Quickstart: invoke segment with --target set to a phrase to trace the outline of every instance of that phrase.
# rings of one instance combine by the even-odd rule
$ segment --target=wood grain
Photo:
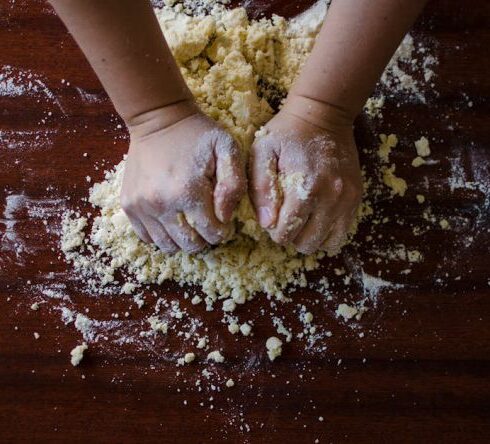
[[[104,167],[119,161],[129,142],[117,115],[80,51],[46,3],[36,0],[0,1],[0,66],[33,73],[34,93],[0,95],[0,278],[0,437],[2,442],[307,442],[488,442],[490,438],[490,375],[489,196],[477,190],[450,189],[451,159],[458,158],[469,180],[490,179],[489,100],[490,4],[485,0],[466,3],[454,0],[431,1],[414,31],[438,56],[437,79],[427,105],[388,100],[382,123],[358,119],[356,133],[360,148],[372,148],[377,132],[396,131],[405,147],[424,134],[430,134],[436,166],[415,170],[409,166],[413,154],[402,150],[395,155],[399,175],[409,178],[410,189],[406,198],[378,201],[377,210],[391,221],[373,229],[361,227],[360,240],[370,233],[384,235],[379,244],[398,242],[421,250],[426,258],[408,275],[399,275],[404,264],[376,264],[368,243],[361,243],[310,275],[313,280],[358,258],[367,273],[405,284],[403,289],[381,294],[378,307],[366,313],[357,331],[334,318],[334,310],[343,295],[358,296],[361,290],[353,285],[345,289],[337,277],[334,300],[314,305],[315,318],[333,330],[325,354],[307,354],[301,341],[289,343],[283,357],[272,364],[264,360],[263,340],[274,331],[260,311],[265,301],[258,297],[242,312],[255,321],[254,338],[236,340],[225,335],[218,313],[208,313],[183,301],[181,290],[171,285],[158,289],[170,299],[180,299],[185,307],[212,326],[209,333],[215,343],[226,347],[228,360],[217,372],[238,382],[234,389],[199,393],[191,383],[199,366],[182,369],[180,376],[166,355],[126,347],[117,352],[102,343],[92,347],[80,368],[71,368],[68,357],[72,347],[81,341],[78,333],[62,324],[58,312],[45,303],[38,312],[28,309],[44,284],[62,284],[73,301],[90,307],[90,313],[103,320],[130,307],[130,298],[115,295],[91,299],[58,253],[60,210],[77,207],[88,191],[87,175],[101,181]],[[414,197],[425,193],[434,214],[463,222],[450,231],[435,229],[415,238],[409,222],[420,221],[421,210]],[[254,16],[275,12],[290,16],[313,2],[259,1],[248,7]],[[319,296],[307,289],[296,292],[294,300],[309,302]],[[295,322],[286,305],[277,310]],[[363,154],[363,163],[368,166],[373,157]],[[395,215],[407,222],[398,225]]]

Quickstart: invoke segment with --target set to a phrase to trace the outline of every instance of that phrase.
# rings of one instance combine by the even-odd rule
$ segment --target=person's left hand
[[[335,254],[343,245],[354,220],[362,195],[362,179],[353,132],[352,122],[347,120],[334,109],[317,102],[311,103],[290,98],[285,106],[262,130],[252,147],[250,163],[250,194],[260,225],[267,230],[274,241],[282,245],[293,244],[300,253],[310,254],[323,248],[330,254]]]

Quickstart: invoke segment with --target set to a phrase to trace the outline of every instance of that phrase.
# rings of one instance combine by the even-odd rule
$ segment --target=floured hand
[[[286,105],[263,129],[253,145],[250,164],[251,196],[259,222],[269,233],[273,240],[281,245],[293,244],[299,252],[310,254],[320,249],[324,249],[331,254],[335,254],[345,241],[361,200],[362,184],[360,168],[352,128],[352,122],[332,107],[301,97],[289,97]]]
[[[231,136],[212,120],[193,108],[188,112],[184,112],[181,119],[169,125],[168,114],[163,118],[153,116],[146,118],[130,129],[131,139],[121,193],[121,204],[138,236],[147,243],[154,242],[164,253],[174,253],[180,250],[190,253],[198,252],[210,244],[215,245],[226,239],[231,230],[230,221],[233,212],[246,190],[246,178],[240,152]],[[177,115],[181,110],[172,114]]]

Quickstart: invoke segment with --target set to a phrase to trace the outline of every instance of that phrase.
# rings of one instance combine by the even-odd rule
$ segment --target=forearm
[[[427,0],[333,0],[314,48],[291,92],[292,96],[304,97],[328,104],[341,111],[347,118],[352,119],[359,113],[400,42],[413,23],[425,4]]]
[[[163,36],[149,0],[49,0],[56,11],[80,46],[123,119],[130,125],[144,121],[147,115],[166,106],[193,99],[183,79]]]

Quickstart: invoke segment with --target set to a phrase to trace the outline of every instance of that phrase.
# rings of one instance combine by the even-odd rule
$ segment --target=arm
[[[265,135],[257,139],[252,149],[251,172],[251,196],[260,224],[268,230],[273,240],[281,244],[293,244],[299,252],[310,253],[325,248],[329,254],[335,254],[343,244],[355,218],[362,193],[362,181],[353,132],[353,122],[400,41],[424,5],[426,0],[333,0],[313,50],[291,91],[284,107],[266,126]]]
[[[146,114],[173,104],[184,102],[192,102],[192,96],[185,83],[167,45],[149,1],[143,0],[51,0],[50,2],[77,42],[112,100],[117,111],[130,128]]]
[[[312,52],[291,92],[291,96],[300,96],[331,105],[342,111],[352,121],[361,110],[388,62],[397,48],[402,39],[421,11],[427,0],[334,0],[328,11],[327,16]]]
[[[181,249],[187,252],[196,252],[211,244],[217,244],[225,239],[230,229],[229,221],[244,192],[246,183],[244,169],[239,150],[231,137],[214,122],[199,111],[165,41],[149,0],[50,0],[83,51],[128,127],[131,139],[121,192],[121,204],[138,236],[146,242],[153,242],[169,254]]]

